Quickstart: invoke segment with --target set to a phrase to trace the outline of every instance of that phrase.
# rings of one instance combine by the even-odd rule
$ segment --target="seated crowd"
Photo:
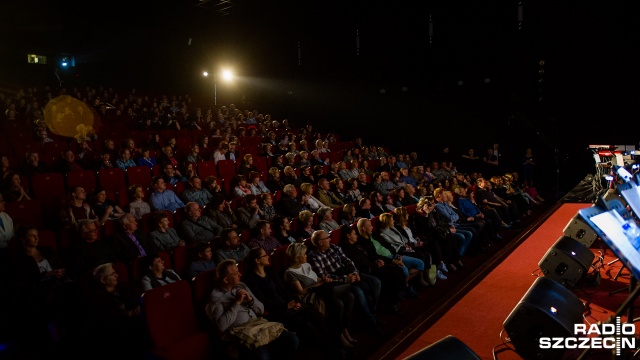
[[[357,345],[350,332],[355,322],[375,334],[384,332],[378,318],[380,312],[402,313],[403,299],[419,296],[419,288],[432,287],[463,266],[464,256],[485,251],[492,244],[500,242],[502,229],[513,228],[543,200],[532,186],[523,187],[516,171],[505,171],[497,166],[497,157],[476,162],[468,156],[455,161],[446,153],[427,163],[415,153],[393,155],[385,147],[364,145],[361,138],[346,143],[338,135],[315,133],[311,125],[298,128],[255,111],[237,109],[234,105],[211,109],[191,109],[189,97],[122,96],[111,90],[72,90],[73,96],[92,105],[104,128],[118,131],[92,132],[70,140],[47,133],[41,104],[52,96],[29,88],[10,98],[0,93],[6,133],[23,131],[34,134],[34,144],[26,150],[9,137],[1,149],[3,183],[0,196],[0,244],[3,303],[28,319],[11,318],[17,338],[37,337],[53,343],[76,338],[95,345],[99,335],[107,335],[143,354],[147,350],[139,298],[142,293],[209,272],[216,272],[205,313],[213,331],[231,351],[232,330],[261,315],[286,327],[268,346],[240,349],[240,355],[291,359],[300,343],[319,348],[331,357]],[[36,176],[54,173],[65,174],[66,197],[61,200],[30,185]],[[12,209],[33,201],[53,204],[41,225],[22,218],[14,224]],[[95,173],[107,169],[121,169],[123,187],[115,189]],[[95,182],[71,183],[71,177],[89,169],[95,175]]]

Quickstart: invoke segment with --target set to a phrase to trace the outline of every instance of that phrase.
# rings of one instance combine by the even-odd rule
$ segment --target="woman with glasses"
[[[340,345],[346,348],[350,348],[358,341],[349,334],[348,327],[351,322],[354,297],[347,287],[336,284],[328,276],[320,277],[314,272],[307,260],[307,247],[300,243],[293,243],[287,247],[287,254],[292,264],[285,272],[285,281],[294,294],[296,294],[302,303],[311,305],[318,309],[327,306],[327,321],[333,335]]]
[[[264,305],[267,320],[283,323],[287,329],[297,332],[303,340],[312,343],[322,342],[322,347],[328,345],[326,328],[323,315],[312,306],[303,304],[290,294],[281,274],[277,273],[271,266],[269,255],[261,248],[253,248],[244,260],[247,268],[244,282]]]

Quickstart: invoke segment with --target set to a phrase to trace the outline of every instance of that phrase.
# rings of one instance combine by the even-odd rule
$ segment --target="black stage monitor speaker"
[[[504,328],[508,334],[517,353],[524,359],[549,360],[561,358],[566,349],[541,349],[539,343],[540,337],[569,337],[574,336],[574,324],[583,324],[584,303],[569,290],[557,282],[541,276],[532,285],[504,322]]]
[[[409,356],[404,360],[449,360],[453,359],[460,360],[480,360],[481,358],[463,342],[452,335],[448,335],[442,339]]]
[[[563,231],[564,235],[578,241],[588,248],[595,242],[598,237],[595,231],[593,231],[589,225],[583,220],[579,214],[577,214],[572,218],[566,226]]]
[[[540,268],[545,277],[556,281],[567,287],[574,287],[582,277],[587,274],[595,256],[591,250],[578,241],[568,237],[561,236],[547,252],[539,263]]]

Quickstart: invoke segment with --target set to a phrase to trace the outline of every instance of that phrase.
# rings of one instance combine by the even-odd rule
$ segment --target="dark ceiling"
[[[145,84],[156,90],[197,93],[212,92],[200,73],[217,65],[230,64],[250,84],[241,89],[219,89],[223,101],[239,101],[243,94],[248,106],[276,108],[281,116],[319,122],[319,128],[341,126],[347,131],[358,129],[361,116],[377,125],[370,130],[372,141],[393,137],[413,143],[428,136],[428,143],[449,141],[432,136],[446,130],[460,138],[488,142],[499,136],[525,136],[551,148],[560,143],[637,143],[635,132],[624,131],[636,122],[639,96],[637,92],[640,34],[631,2],[591,1],[386,1],[274,1],[270,0],[196,1],[179,0],[135,1],[29,1],[1,1],[0,6],[0,84],[6,88],[25,80],[35,81],[33,68],[25,66],[25,53],[47,54],[52,60],[64,53],[75,55],[77,66],[66,75],[71,83],[91,80],[124,87]],[[386,128],[389,120],[411,121],[411,130],[400,126]],[[539,60],[546,61],[541,89]],[[519,30],[518,5],[523,5],[523,21]],[[433,19],[433,38],[429,36],[429,17]],[[487,136],[477,139],[482,130]]]

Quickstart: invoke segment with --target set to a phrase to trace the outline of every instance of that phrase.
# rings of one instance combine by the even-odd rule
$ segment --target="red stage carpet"
[[[498,335],[503,328],[502,324],[512,310],[516,306],[536,278],[531,274],[538,268],[538,263],[549,249],[562,234],[563,229],[579,209],[591,206],[590,204],[564,204],[553,214],[507,258],[431,327],[403,352],[398,358],[402,359],[435,342],[448,335],[453,335],[465,343],[483,359],[493,359],[492,349],[503,342]],[[608,292],[625,286],[629,282],[626,270],[617,282],[608,279],[614,276],[620,266],[619,262],[610,266],[605,266],[601,273],[604,279],[599,287],[592,287],[574,291],[582,300],[591,302],[591,313],[586,316],[587,321],[592,322],[608,318],[625,299],[629,292],[623,292],[610,297]],[[497,359],[521,359],[514,351],[505,351],[498,354]],[[608,250],[605,255],[605,263],[616,258]],[[591,248],[598,255],[600,240]]]

